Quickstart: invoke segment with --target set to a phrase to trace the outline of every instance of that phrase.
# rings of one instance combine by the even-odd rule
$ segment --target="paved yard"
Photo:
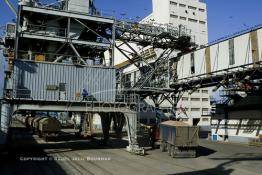
[[[103,174],[107,175],[112,174],[142,174],[146,175],[171,174],[185,175],[190,174],[194,175],[199,174],[204,174],[208,175],[212,174],[227,175],[231,174],[242,175],[262,174],[262,148],[252,147],[240,144],[218,143],[205,140],[200,141],[199,155],[197,158],[175,159],[168,156],[167,153],[163,153],[158,149],[147,151],[147,155],[143,156],[139,156],[133,155],[125,151],[126,141],[112,140],[107,147],[101,145],[99,141],[92,142],[83,140],[72,140],[65,142],[56,142],[46,143],[40,139],[28,136],[22,139],[19,137],[15,138],[16,142],[10,149],[9,154],[2,153],[0,159],[0,175],[24,175],[54,175],[66,174],[71,175]]]

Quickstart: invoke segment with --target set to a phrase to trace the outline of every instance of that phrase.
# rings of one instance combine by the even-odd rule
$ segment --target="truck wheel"
[[[163,142],[161,142],[160,146],[160,150],[163,152],[167,151],[166,150],[166,144]]]
[[[197,150],[195,148],[193,151],[193,157],[196,158],[197,156]]]
[[[171,157],[174,158],[175,158],[175,147],[173,146],[171,146]]]
[[[171,146],[168,142],[167,144],[167,147],[168,155],[171,156]]]

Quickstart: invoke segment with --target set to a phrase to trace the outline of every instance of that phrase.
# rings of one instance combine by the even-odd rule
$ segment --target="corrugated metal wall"
[[[83,88],[86,88],[90,96],[89,98],[94,97],[94,101],[113,102],[115,101],[115,86],[116,82],[115,73],[115,69],[111,68],[95,67],[78,66],[62,64],[58,64],[42,62],[34,62],[15,60],[14,65],[13,83],[14,95],[13,93],[14,98],[31,98],[35,100],[44,100],[51,101],[62,100],[60,96],[59,85],[61,83],[65,83],[66,88],[65,95],[65,100],[72,101],[79,101],[82,97],[77,97],[77,93],[82,95]]]

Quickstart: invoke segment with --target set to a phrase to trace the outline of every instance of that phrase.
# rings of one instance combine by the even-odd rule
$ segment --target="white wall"
[[[248,33],[234,38],[234,48],[235,60],[235,64],[229,65],[229,40],[223,41],[216,44],[210,46],[211,58],[211,71],[217,71],[225,69],[239,66],[247,64],[252,63],[252,49],[251,44],[250,33]],[[186,77],[195,75],[196,76],[201,74],[206,73],[206,69],[205,52],[206,48],[204,48],[194,52],[195,56],[195,74],[191,74],[190,59],[190,55],[191,53],[185,55],[181,57],[180,61],[178,63],[178,67],[177,71],[179,79],[186,78]],[[259,46],[260,60],[262,60],[262,29],[258,29],[258,42]]]
[[[152,0],[153,6],[153,14],[155,22],[164,24],[168,24],[169,22],[169,10],[168,12],[169,6],[169,0]]]
[[[260,57],[260,61],[262,61],[262,30],[258,30],[258,39],[259,49]]]
[[[256,125],[260,123],[260,120],[251,120],[246,118],[241,121],[240,119],[227,120],[227,123],[228,128],[229,129],[225,130],[224,125],[226,121],[226,120],[222,120],[219,125],[219,123],[218,120],[212,120],[212,125],[211,134],[214,135],[220,135],[219,140],[223,141],[225,136],[227,136],[229,137],[229,141],[232,141],[232,138],[235,138],[234,141],[241,142],[248,142],[249,139],[254,138],[258,138],[257,133],[258,127],[253,125],[255,121]],[[262,130],[260,128],[259,134],[262,134]]]

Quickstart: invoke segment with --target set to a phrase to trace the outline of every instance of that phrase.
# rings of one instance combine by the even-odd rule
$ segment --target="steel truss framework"
[[[101,58],[102,53],[108,49],[110,52],[110,59],[108,64],[105,60],[98,61],[105,66],[114,66],[114,48],[116,48],[128,59],[128,63],[117,71],[121,80],[123,69],[129,65],[134,64],[140,72],[140,76],[133,86],[128,88],[120,89],[120,93],[132,93],[139,94],[141,99],[148,97],[152,98],[157,108],[165,100],[169,101],[172,105],[174,109],[183,91],[189,90],[193,91],[201,87],[220,86],[227,86],[231,83],[235,83],[239,82],[243,84],[252,82],[252,80],[261,79],[262,75],[261,70],[261,62],[256,63],[255,66],[249,65],[244,65],[236,71],[224,70],[194,77],[189,77],[182,80],[178,80],[169,87],[163,88],[151,86],[151,82],[156,76],[157,71],[164,65],[169,64],[171,60],[170,55],[175,51],[180,52],[179,56],[194,49],[193,37],[187,29],[182,26],[174,27],[169,25],[165,26],[160,26],[133,22],[119,21],[112,18],[107,18],[99,16],[99,14],[82,14],[69,12],[65,5],[61,10],[60,6],[38,4],[29,6],[20,5],[17,13],[16,37],[10,39],[16,39],[13,51],[15,52],[14,57],[10,53],[9,68],[13,65],[12,58],[18,59],[24,55],[28,58],[34,54],[44,53],[49,56],[48,61],[55,62],[59,62],[69,57],[78,65],[84,65],[89,59]],[[49,112],[50,108],[49,102],[25,102],[24,106],[18,103],[23,102],[21,99],[10,99],[14,109],[21,110],[36,110],[43,109]],[[136,111],[130,109],[126,114],[126,120],[129,124],[129,137],[130,149],[136,149],[136,133],[137,115]],[[149,46],[155,49],[161,50],[160,56],[156,57],[153,63],[146,60],[142,54],[134,49],[130,43],[134,43],[144,49]],[[86,103],[80,103],[74,102],[75,108],[69,106],[66,110],[71,111],[77,110],[91,112],[98,110]],[[67,103],[59,101],[57,105],[51,105],[57,110],[64,110]],[[54,53],[45,48],[50,43],[59,45]],[[71,33],[73,24],[78,26],[83,31],[79,34]],[[60,23],[63,27],[52,26],[48,23]],[[11,78],[12,74],[12,68],[10,68],[6,78]],[[132,51],[127,54],[127,51],[120,47],[124,45]],[[119,107],[117,112],[123,112],[123,108]],[[173,59],[173,63],[177,61],[178,57]],[[116,40],[122,43],[116,45]],[[113,112],[108,110],[103,111],[104,112]],[[27,17],[26,21],[23,17]],[[117,81],[122,83],[122,80]]]

